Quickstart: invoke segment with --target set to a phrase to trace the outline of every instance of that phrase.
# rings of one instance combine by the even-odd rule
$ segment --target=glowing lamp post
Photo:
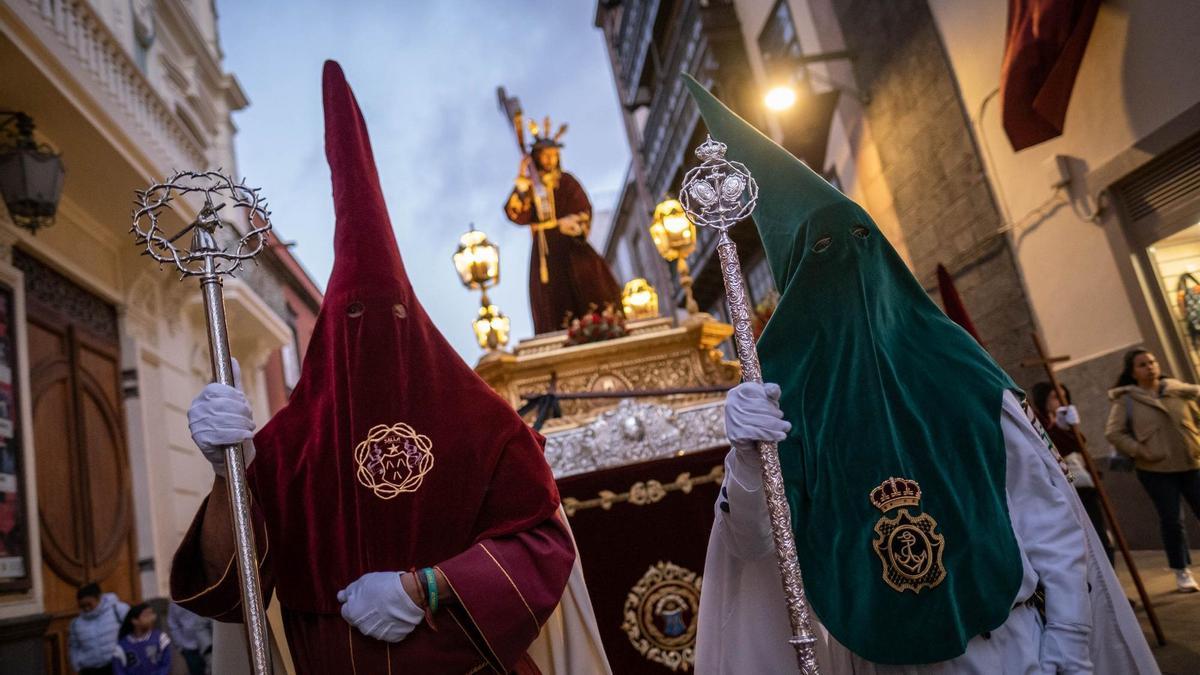
[[[482,305],[489,304],[486,293],[487,289],[497,284],[499,280],[499,247],[488,239],[484,233],[475,229],[472,224],[471,230],[460,237],[458,249],[453,256],[453,262],[463,284],[466,288],[482,290]]]
[[[462,283],[468,289],[477,289],[481,291],[481,305],[477,319],[473,323],[474,332],[481,347],[490,350],[498,349],[508,343],[509,319],[488,299],[487,290],[499,282],[499,247],[488,239],[484,233],[475,229],[472,225],[470,230],[460,237],[458,248],[453,256],[454,265]]]
[[[509,337],[510,324],[509,318],[494,305],[486,304],[480,307],[477,318],[472,324],[477,341],[481,348],[491,351],[497,350],[507,344]]]
[[[644,278],[635,278],[625,284],[622,293],[622,305],[625,316],[631,320],[652,318],[658,316],[658,293]]]
[[[650,228],[650,234],[659,253],[668,262],[676,262],[680,282],[685,294],[687,311],[691,316],[700,310],[692,294],[692,280],[686,259],[694,251],[696,244],[696,227],[690,219],[679,201],[675,199],[666,199],[656,206]]]

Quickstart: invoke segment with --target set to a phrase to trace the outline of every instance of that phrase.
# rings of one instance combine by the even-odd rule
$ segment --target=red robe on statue
[[[545,230],[548,282],[543,284],[540,277],[540,256],[537,229],[531,228],[534,241],[530,258],[529,297],[535,332],[539,334],[561,330],[567,316],[580,317],[587,313],[592,305],[601,311],[609,304],[619,311],[621,307],[621,288],[605,261],[588,243],[586,232],[579,236],[570,236],[555,228]],[[553,195],[553,203],[559,218],[584,213],[590,222],[592,206],[583,188],[573,175],[563,171]],[[535,220],[532,198],[518,199],[519,208],[505,207],[506,215],[517,225],[531,225]]]
[[[248,471],[264,595],[276,590],[294,662],[300,674],[526,672],[532,664],[525,652],[560,599],[574,560],[574,546],[556,514],[559,497],[543,452],[543,440],[457,356],[426,315],[408,280],[385,208],[364,121],[339,65],[327,61],[324,74],[327,155],[332,174],[336,216],[334,268],[299,381],[289,403],[255,436],[256,457]],[[363,636],[341,617],[336,592],[368,572],[409,570],[427,566],[440,568],[458,598],[435,614],[436,627],[423,622],[401,642],[387,643]],[[172,598],[196,613],[226,621],[241,621],[238,582],[232,559],[224,578],[206,586],[200,552],[202,510],[176,553],[171,576]]]

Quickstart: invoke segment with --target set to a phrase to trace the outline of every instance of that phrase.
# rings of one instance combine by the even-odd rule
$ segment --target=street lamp
[[[687,216],[680,202],[675,199],[664,199],[655,209],[650,230],[651,237],[660,255],[668,262],[676,262],[681,286],[685,294],[688,315],[695,315],[699,309],[692,292],[692,281],[686,259],[694,250],[696,245],[696,227]]]
[[[622,305],[625,316],[631,320],[654,318],[658,315],[658,294],[645,278],[635,278],[625,284],[622,293]]]
[[[481,348],[494,351],[506,345],[509,339],[510,323],[508,317],[494,305],[486,304],[480,307],[477,318],[472,324],[477,341]]]
[[[452,258],[463,285],[469,289],[477,289],[482,291],[482,305],[488,305],[486,290],[499,282],[499,247],[488,239],[484,233],[475,229],[472,223],[471,229],[460,237],[458,248]]]
[[[458,248],[453,256],[453,263],[463,285],[469,289],[481,290],[481,306],[477,317],[473,323],[473,328],[480,346],[486,349],[494,350],[508,343],[509,319],[488,299],[487,290],[499,282],[499,247],[488,239],[484,233],[475,229],[472,223],[471,229],[460,237]]]
[[[22,112],[0,111],[0,131],[8,130],[11,137],[0,142],[0,192],[14,223],[35,233],[41,228],[53,224],[64,181],[65,170],[60,156],[47,146],[37,144],[33,136],[34,124],[31,118]]]
[[[797,102],[797,95],[796,91],[793,87],[785,85],[781,85],[770,88],[764,97],[764,103],[769,110],[776,111],[782,111],[790,108]]]

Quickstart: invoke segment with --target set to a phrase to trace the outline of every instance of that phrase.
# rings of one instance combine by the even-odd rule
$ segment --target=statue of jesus
[[[529,124],[534,139],[521,161],[519,173],[505,206],[505,214],[514,224],[530,226],[534,241],[530,263],[529,294],[535,332],[541,334],[562,329],[568,320],[610,307],[619,312],[621,308],[621,289],[605,261],[587,242],[593,208],[584,189],[573,175],[562,171],[560,163],[561,137],[565,130],[565,124],[552,136],[548,117],[540,128],[536,123]]]

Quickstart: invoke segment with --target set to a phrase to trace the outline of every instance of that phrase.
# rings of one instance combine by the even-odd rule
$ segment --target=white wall
[[[1002,127],[998,96],[982,104],[998,87],[1004,47],[1007,8],[1004,0],[930,0],[930,6],[975,128],[978,145],[991,160],[988,171],[1003,211],[1014,228],[1019,261],[1036,317],[1053,353],[1067,353],[1077,362],[1142,340],[1123,285],[1116,260],[1102,226],[1080,218],[1062,193],[1055,195],[1047,168],[1056,153],[1077,158],[1092,172],[1200,100],[1197,72],[1200,67],[1200,11],[1195,3],[1175,0],[1109,0],[1103,3],[1074,88],[1063,136],[1014,154]],[[1089,198],[1075,204],[1082,213],[1095,205]]]

